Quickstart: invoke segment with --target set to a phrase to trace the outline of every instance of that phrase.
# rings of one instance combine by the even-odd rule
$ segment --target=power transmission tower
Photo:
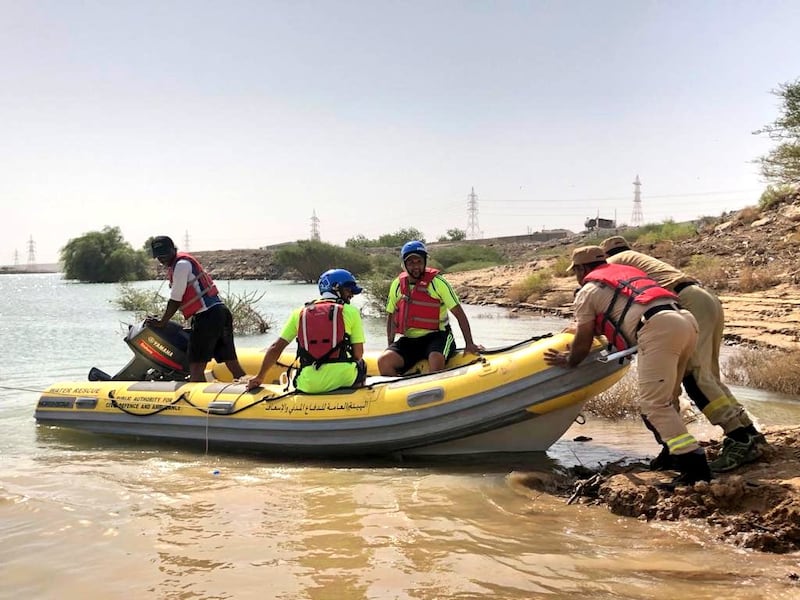
[[[478,200],[473,187],[470,194],[468,194],[468,212],[467,237],[471,239],[474,239],[482,237],[482,233],[480,230],[478,223]]]
[[[184,241],[184,250],[185,252],[189,252],[190,248],[190,237],[188,233],[188,230],[185,230]]]
[[[28,266],[30,267],[36,264],[35,247],[35,243],[31,235],[27,244],[28,252],[28,260],[27,258]]]
[[[311,220],[311,235],[310,239],[313,241],[320,241],[320,231],[319,227],[320,221],[316,214],[315,210],[313,210]]]
[[[14,261],[13,263],[15,267],[19,265],[19,255],[18,250],[15,249],[14,252]]]
[[[634,194],[633,209],[631,221],[631,225],[635,227],[641,226],[643,222],[643,216],[641,204],[641,182],[637,173],[634,183],[633,181],[634,189]]]

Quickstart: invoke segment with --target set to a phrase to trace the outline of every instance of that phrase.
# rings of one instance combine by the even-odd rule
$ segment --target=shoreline
[[[716,473],[711,482],[701,482],[669,491],[660,486],[670,482],[675,471],[651,471],[646,463],[618,461],[603,464],[591,469],[581,466],[554,472],[514,472],[508,477],[516,487],[532,494],[545,493],[565,499],[566,503],[605,508],[616,515],[652,522],[697,519],[703,521],[711,528],[720,543],[767,553],[788,554],[800,551],[800,426],[770,427],[763,430],[768,442],[760,459],[728,473]],[[710,460],[717,456],[722,445],[718,440],[703,443]],[[796,583],[800,582],[797,573],[786,575]]]

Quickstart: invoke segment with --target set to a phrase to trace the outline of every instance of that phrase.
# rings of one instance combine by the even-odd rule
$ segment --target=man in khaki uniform
[[[618,351],[638,344],[638,384],[642,417],[659,442],[668,448],[675,468],[681,473],[673,483],[690,484],[712,478],[704,451],[687,429],[676,408],[681,382],[697,338],[697,324],[689,312],[679,309],[676,296],[659,286],[643,272],[632,267],[606,264],[604,249],[598,246],[585,246],[574,250],[569,272],[573,272],[581,286],[574,300],[575,337],[569,352],[550,350],[545,353],[547,364],[568,368],[575,367],[589,354],[594,336],[603,334]]]
[[[721,472],[728,471],[758,459],[766,442],[763,435],[758,432],[749,416],[720,377],[719,355],[724,325],[724,315],[722,305],[718,298],[700,285],[698,281],[667,263],[645,254],[633,251],[625,238],[617,235],[603,241],[602,245],[609,263],[632,266],[645,272],[660,285],[678,295],[680,306],[693,314],[699,326],[698,341],[683,382],[686,392],[711,423],[721,427],[726,437],[719,457],[711,463],[711,470]],[[666,455],[663,451],[652,467],[663,468]]]

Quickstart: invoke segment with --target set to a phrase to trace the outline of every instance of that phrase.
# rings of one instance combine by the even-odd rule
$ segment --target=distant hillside
[[[0,265],[0,273],[11,274],[51,273],[56,273],[61,271],[61,266],[57,263],[43,264],[25,265]]]

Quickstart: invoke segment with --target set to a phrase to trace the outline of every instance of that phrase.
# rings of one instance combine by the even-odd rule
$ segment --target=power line
[[[578,202],[589,203],[593,202],[614,201],[628,201],[630,197],[622,196],[615,196],[613,197],[575,198],[565,199],[561,198],[519,199],[508,200],[498,199],[481,200],[485,203],[536,203],[540,202],[545,203],[555,202],[559,203]],[[654,195],[647,195],[648,199],[661,199],[691,197],[760,192],[764,190],[749,189],[751,190],[708,191],[710,192],[692,192],[672,194]]]

